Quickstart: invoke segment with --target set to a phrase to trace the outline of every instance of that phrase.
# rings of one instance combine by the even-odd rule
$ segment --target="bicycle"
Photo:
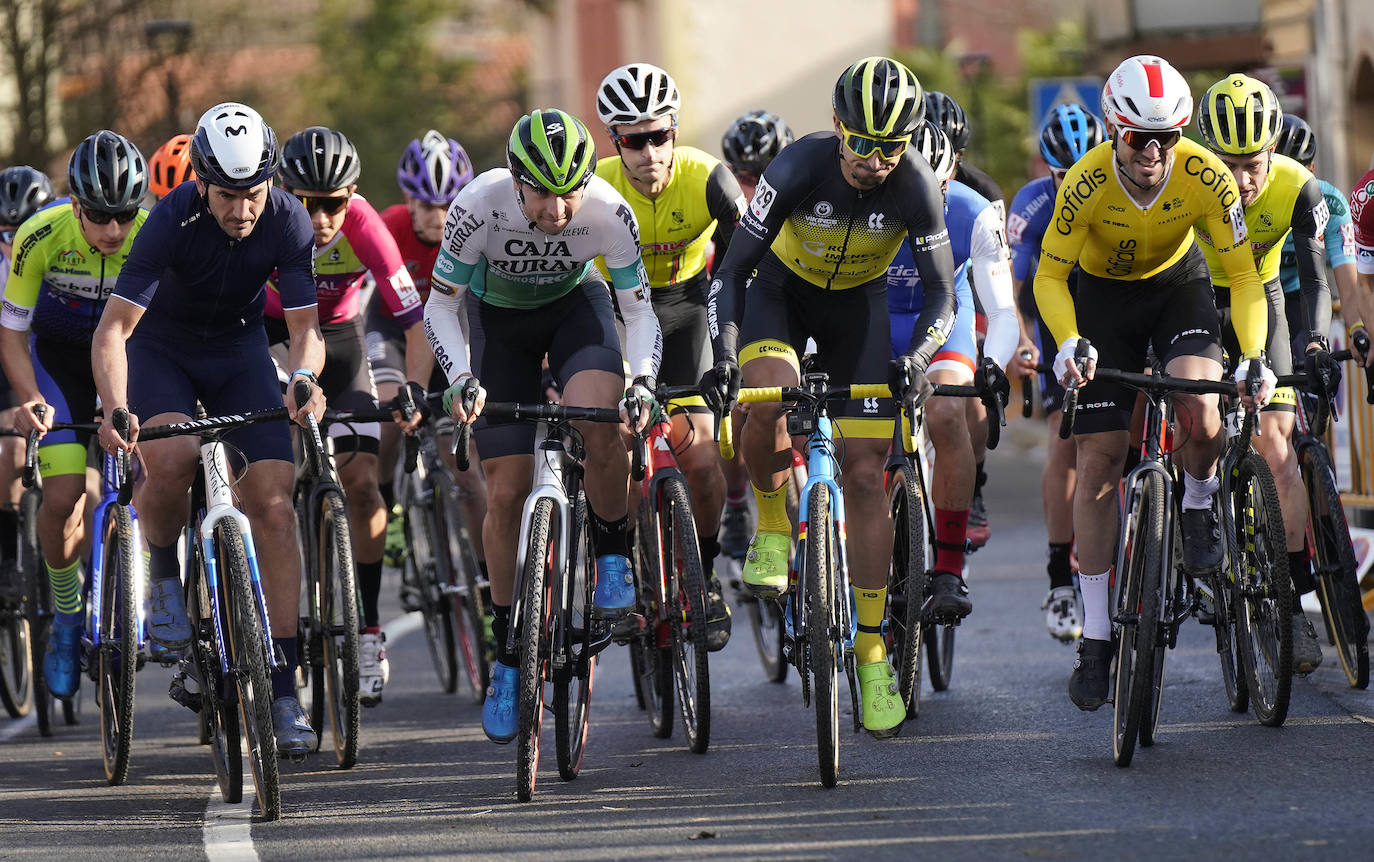
[[[34,531],[38,491],[24,491],[31,498],[15,508],[16,529],[13,539],[15,550],[13,558],[0,561],[7,579],[0,590],[0,701],[12,718],[23,718],[31,712],[34,702],[32,640],[29,605],[32,600],[28,574],[36,559],[37,540]],[[0,436],[24,437],[21,433],[12,429],[0,429]]]
[[[638,703],[648,711],[652,732],[660,739],[672,735],[675,691],[689,750],[700,755],[710,746],[710,685],[706,631],[708,612],[705,575],[687,485],[668,439],[672,425],[664,409],[658,409],[646,432],[650,455],[645,466],[636,516],[635,566],[637,590],[647,621],[628,641]],[[672,398],[700,395],[697,386],[660,386],[655,396],[658,405],[667,405]]]
[[[490,678],[490,657],[486,641],[486,582],[475,555],[468,525],[462,520],[461,493],[438,449],[439,423],[431,417],[406,439],[406,458],[399,464],[395,477],[396,500],[401,504],[408,552],[402,566],[403,604],[421,612],[430,655],[443,691],[456,693],[460,681],[466,681],[471,701],[482,704]],[[408,420],[418,408],[409,390],[402,388],[398,396],[402,416]],[[440,406],[441,396],[435,395],[428,404],[431,412]]]

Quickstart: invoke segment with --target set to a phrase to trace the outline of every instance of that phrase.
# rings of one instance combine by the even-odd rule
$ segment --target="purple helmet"
[[[463,147],[456,141],[430,129],[421,139],[412,140],[400,158],[397,171],[397,181],[403,192],[410,196],[429,203],[446,205],[454,199],[461,188],[474,178],[472,163]]]

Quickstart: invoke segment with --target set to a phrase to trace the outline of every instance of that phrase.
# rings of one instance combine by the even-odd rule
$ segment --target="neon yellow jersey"
[[[745,207],[742,191],[726,166],[705,152],[690,146],[677,146],[674,150],[672,169],[668,184],[657,198],[649,199],[631,184],[619,156],[598,161],[596,173],[614,187],[629,203],[639,225],[640,251],[652,288],[675,285],[694,277],[705,269],[707,248],[719,225],[719,236],[726,245]],[[717,261],[723,257],[725,249],[720,247],[715,253]],[[598,257],[597,266],[606,274],[605,262]]]
[[[1193,246],[1195,224],[1223,244],[1216,250],[1220,266],[1234,286],[1232,305],[1236,331],[1244,356],[1256,356],[1264,347],[1267,324],[1267,303],[1249,246],[1244,213],[1233,176],[1221,159],[1200,145],[1184,138],[1172,149],[1170,162],[1153,198],[1146,204],[1137,203],[1128,193],[1119,174],[1111,141],[1096,146],[1070,168],[1056,193],[1054,214],[1044,237],[1033,288],[1044,321],[1060,344],[1078,334],[1073,303],[1066,280],[1075,263],[1087,272],[1104,279],[1131,281],[1152,277],[1179,262]]]
[[[1319,183],[1307,169],[1291,158],[1277,153],[1271,155],[1270,169],[1265,185],[1253,203],[1244,208],[1249,244],[1261,281],[1266,283],[1278,277],[1284,240],[1291,230],[1306,231],[1306,235],[1321,236],[1329,213]],[[1210,233],[1203,226],[1197,226],[1196,235],[1206,257],[1215,284],[1229,287],[1229,277],[1222,266]],[[1320,231],[1316,225],[1317,217],[1322,222]]]

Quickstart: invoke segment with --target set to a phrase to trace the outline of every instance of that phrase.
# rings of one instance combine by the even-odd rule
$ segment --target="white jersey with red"
[[[1354,227],[1356,247],[1356,262],[1358,273],[1365,275],[1374,275],[1374,168],[1361,177],[1350,194],[1350,214]]]
[[[395,241],[380,215],[361,195],[353,194],[343,225],[330,242],[314,248],[314,271],[320,323],[327,324],[352,320],[361,313],[361,296],[368,272],[372,273],[385,310],[405,329],[423,319],[423,303]],[[273,281],[268,281],[265,315],[278,318],[283,317],[280,297]]]

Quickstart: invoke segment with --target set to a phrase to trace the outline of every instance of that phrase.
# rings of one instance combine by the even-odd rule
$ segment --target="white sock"
[[[1108,608],[1109,600],[1109,585],[1110,569],[1106,572],[1092,575],[1080,573],[1079,584],[1083,602],[1083,637],[1098,640],[1111,640],[1111,621]]]
[[[1197,479],[1185,471],[1184,476],[1184,484],[1185,488],[1182,503],[1182,509],[1186,510],[1205,509],[1211,508],[1212,500],[1219,488],[1219,477],[1214,469],[1207,479]]]

